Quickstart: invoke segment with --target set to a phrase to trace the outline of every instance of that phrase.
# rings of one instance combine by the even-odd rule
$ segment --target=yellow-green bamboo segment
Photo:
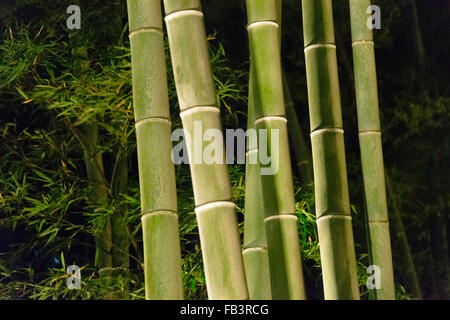
[[[171,129],[165,61],[165,57],[160,0],[127,0],[132,60],[133,97],[136,125],[136,134],[141,202],[143,238],[146,299],[183,299],[181,260],[181,254],[178,230],[178,221],[175,176],[174,167],[171,157],[172,148],[171,137]]]
[[[356,262],[349,199],[342,119],[333,21],[332,0],[302,0],[303,27],[308,94],[310,117],[315,193],[316,211],[321,257],[323,280],[325,299],[360,299],[357,279]]]
[[[270,276],[268,252],[264,221],[264,209],[260,171],[260,166],[258,160],[257,136],[251,136],[251,132],[255,129],[254,124],[255,119],[254,112],[253,87],[252,89],[253,77],[250,73],[249,86],[247,124],[247,143],[245,181],[244,240],[244,244],[243,257],[249,295],[250,300],[271,300]]]
[[[370,297],[376,299],[395,299],[395,292],[387,205],[380,124],[379,113],[373,34],[372,30],[365,25],[371,13],[366,11],[371,4],[371,0],[350,0],[350,9],[354,71],[360,147],[362,170],[364,183],[365,199],[367,211],[368,231],[368,239],[370,263],[379,267],[381,272],[380,289],[369,289]]]
[[[255,109],[255,126],[258,130],[267,129],[267,147],[268,153],[272,158],[272,163],[268,165],[261,165],[261,168],[272,165],[274,169],[272,173],[261,175],[262,192],[264,200],[264,221],[267,239],[269,258],[271,289],[273,299],[304,299],[305,295],[299,244],[291,168],[283,92],[279,43],[279,30],[277,20],[277,2],[273,0],[246,0],[248,23],[247,28],[249,37],[250,49],[250,69],[253,101]],[[272,135],[279,138],[274,142],[278,145],[272,144]],[[261,152],[261,146],[259,141],[259,152]],[[274,153],[278,149],[278,154]]]
[[[199,0],[165,0],[164,4],[171,57],[177,93],[181,111],[180,115],[185,133],[194,193],[196,212],[209,299],[248,299],[248,295],[235,210],[235,205],[232,201],[232,197],[228,169],[226,165],[221,120],[210,65],[201,4]],[[205,148],[213,143],[217,147],[215,151],[221,153],[219,161],[206,161],[202,158]],[[212,142],[204,141],[202,134],[210,129],[217,134]]]

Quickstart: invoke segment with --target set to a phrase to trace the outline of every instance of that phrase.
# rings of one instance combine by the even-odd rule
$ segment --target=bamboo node
[[[243,254],[247,253],[245,252],[254,251],[268,251],[267,247],[259,246],[255,247],[250,247],[246,248],[243,250]]]
[[[153,117],[147,117],[139,120],[135,122],[135,126],[137,127],[145,123],[150,122],[154,122],[152,121],[159,122],[164,122],[169,124],[170,125],[171,125],[171,121],[169,119],[162,117],[155,117],[151,116]]]
[[[310,134],[311,137],[318,134],[325,132],[331,132],[344,134],[344,130],[340,128],[322,128],[324,129],[319,129],[312,132]]]
[[[267,20],[263,21],[256,21],[251,23],[247,25],[247,30],[248,30],[253,27],[260,25],[272,25],[276,27],[276,28],[280,27],[277,25],[279,24],[275,22],[270,20]]]
[[[188,107],[188,108],[181,111],[180,113],[180,117],[185,115],[186,114],[194,113],[196,111],[206,112],[210,111],[211,112],[215,112],[220,113],[220,109],[218,107],[212,106],[198,106],[198,105],[196,106]],[[199,108],[201,108],[201,110],[196,110]]]
[[[167,14],[164,19],[165,19],[166,23],[170,20],[174,19],[180,16],[184,16],[195,15],[202,17],[203,17],[203,13],[201,11],[192,9],[187,9],[189,10],[185,10],[177,11]]]
[[[328,214],[326,213],[320,216],[315,220],[318,222],[320,220],[337,219],[352,220],[352,218],[350,215],[344,214]]]
[[[278,214],[274,215],[264,218],[264,222],[277,219],[292,219],[297,220],[297,216],[294,214],[283,214],[277,215]]]
[[[305,53],[308,50],[316,48],[322,48],[320,47],[326,48],[330,48],[336,50],[336,45],[331,43],[320,43],[316,44],[308,45],[308,46],[304,48]]]
[[[288,122],[286,118],[283,116],[267,116],[260,118],[256,120],[255,121],[255,125],[266,120],[280,120],[286,123]]]
[[[140,27],[142,28],[135,29],[129,32],[129,36],[130,38],[134,35],[145,32],[155,32],[161,35],[163,35],[163,30],[159,28],[151,27]]]
[[[374,41],[372,40],[357,40],[352,42],[352,46],[358,44],[362,43],[366,43],[369,44],[374,45]]]
[[[202,211],[218,207],[230,207],[235,208],[235,203],[230,201],[213,201],[215,202],[211,202],[200,205],[194,209],[197,214],[201,211]]]
[[[178,220],[178,214],[175,212],[171,210],[155,210],[153,211],[147,212],[141,215],[141,221],[143,221],[145,219],[150,218],[157,215],[164,215],[173,216],[177,218]]]

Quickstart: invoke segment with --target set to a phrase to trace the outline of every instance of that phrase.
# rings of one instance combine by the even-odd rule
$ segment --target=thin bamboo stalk
[[[380,289],[369,289],[369,296],[373,299],[391,300],[395,299],[395,291],[387,205],[381,135],[379,113],[373,34],[372,30],[367,27],[366,22],[370,15],[366,10],[371,4],[371,0],[350,0],[350,10],[355,86],[357,109],[361,160],[367,211],[369,253],[370,263],[379,267],[381,272]]]
[[[388,174],[386,177],[386,182],[387,192],[390,197],[390,202],[392,205],[392,217],[393,227],[399,245],[402,251],[403,256],[405,260],[406,268],[405,273],[408,278],[412,293],[417,299],[422,299],[422,295],[418,277],[414,263],[413,258],[407,237],[406,231],[401,217],[401,208],[398,199],[396,195],[390,178]]]
[[[273,161],[278,162],[278,170],[271,175],[261,175],[262,191],[264,199],[264,221],[267,239],[269,258],[272,299],[305,299],[305,295],[300,254],[292,176],[287,131],[287,122],[285,116],[279,44],[280,39],[277,15],[277,2],[273,0],[247,0],[248,31],[250,47],[250,73],[253,77],[252,83],[253,89],[255,113],[255,125],[258,130],[266,129],[268,133],[267,144],[267,149],[271,155]],[[272,145],[272,136],[275,132],[279,134],[278,145]],[[279,153],[271,152],[278,147]]]
[[[302,0],[303,29],[304,35],[306,69],[310,117],[315,191],[316,211],[321,258],[325,299],[360,299],[357,277],[355,253],[349,199],[342,119],[334,34],[332,0]]]
[[[220,112],[217,106],[216,95],[209,60],[206,37],[200,0],[164,0],[165,16],[176,88],[180,107],[180,114],[185,132],[196,207],[196,212],[205,271],[207,289],[209,299],[247,299],[248,295],[235,211],[235,204],[233,203],[227,166],[226,167]],[[219,161],[198,161],[198,154],[203,155],[204,148],[209,145],[198,132],[200,125],[203,132],[213,128],[217,133],[215,143],[217,153],[221,155]]]
[[[298,172],[304,185],[312,185],[314,181],[312,164],[311,153],[305,141],[303,133],[299,123],[290,91],[285,75],[283,74],[283,85],[286,110],[286,117],[288,120],[288,130],[290,139],[290,143],[294,152],[295,160]]]
[[[264,208],[260,172],[260,166],[257,161],[259,153],[257,144],[253,144],[254,140],[249,136],[247,142],[245,181],[244,242],[243,258],[249,294],[249,298],[253,300],[267,300],[271,299],[270,275],[267,242],[264,221]],[[249,86],[248,103],[247,132],[255,129],[254,120],[255,122],[253,88],[253,75],[250,73]]]
[[[98,136],[98,126],[95,124],[84,125],[84,134],[89,152],[84,151],[84,160],[87,172],[87,177],[93,188],[95,201],[102,205],[106,205],[108,198],[108,192],[104,183],[104,169],[102,153],[96,151]],[[111,246],[112,231],[111,230],[111,222],[109,218],[106,221],[104,230],[99,231],[95,236],[96,249],[95,264],[98,269],[101,276],[105,274],[105,271],[110,269],[112,265]]]
[[[132,57],[133,97],[136,125],[136,132],[141,203],[144,252],[146,299],[183,299],[181,260],[181,253],[178,230],[178,221],[174,165],[171,159],[172,146],[171,141],[171,126],[169,108],[161,9],[160,2],[156,0],[127,0],[128,9],[131,49]]]

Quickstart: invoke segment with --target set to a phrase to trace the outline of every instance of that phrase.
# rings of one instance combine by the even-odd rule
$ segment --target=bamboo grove
[[[6,1],[0,12],[0,181],[0,299],[213,300],[371,300],[443,299],[450,297],[450,260],[448,167],[449,75],[443,72],[449,45],[424,36],[427,31],[441,38],[446,30],[439,25],[447,19],[445,1],[305,0],[119,0],[107,4],[99,0],[67,0],[45,4],[31,0]]]
[[[200,0],[164,0],[165,20],[183,129],[189,133],[186,138],[207,287],[209,299],[306,299],[299,246],[289,144],[294,146],[296,161],[305,185],[314,182],[325,299],[359,299],[359,292],[346,169],[346,163],[331,0],[302,0],[306,69],[309,103],[314,181],[312,177],[310,156],[296,117],[287,82],[282,70],[280,53],[281,37],[281,0],[246,0],[250,60],[247,128],[269,131],[266,148],[277,160],[279,169],[275,174],[261,175],[264,165],[258,162],[261,140],[256,143],[247,137],[246,166],[244,246],[241,252],[234,204],[232,200],[228,170],[224,162],[211,164],[197,163],[195,157],[194,124],[199,123],[205,128],[221,129],[221,120],[208,55],[202,10]],[[182,299],[179,238],[177,231],[177,213],[173,166],[170,160],[170,122],[163,45],[163,33],[160,3],[156,0],[128,0],[133,74],[134,102],[138,148],[146,279],[146,298],[151,299]],[[393,299],[393,279],[386,205],[377,101],[372,31],[366,27],[368,1],[350,1],[356,91],[364,182],[367,206],[371,263],[382,266],[383,278],[382,287],[372,298]],[[274,128],[278,134],[275,148],[271,138]]]

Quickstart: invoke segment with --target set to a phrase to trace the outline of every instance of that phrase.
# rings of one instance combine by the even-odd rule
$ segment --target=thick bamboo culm
[[[243,257],[249,295],[250,300],[271,300],[270,276],[269,263],[267,245],[267,241],[264,222],[264,209],[261,180],[260,171],[260,166],[258,160],[258,150],[256,137],[248,136],[247,143],[245,181],[245,198],[244,221],[244,244]],[[247,132],[251,132],[254,128],[255,115],[253,93],[253,77],[250,73],[248,99]]]
[[[350,0],[350,10],[354,72],[358,122],[360,151],[364,186],[365,199],[367,211],[369,256],[371,264],[379,267],[381,272],[380,288],[369,290],[369,297],[376,299],[395,299],[395,292],[390,237],[383,159],[378,102],[377,83],[373,37],[373,33],[366,23],[371,13],[367,11],[371,4],[371,0]]]
[[[279,30],[277,20],[277,1],[271,0],[247,0],[248,33],[250,46],[250,73],[252,77],[253,102],[255,109],[255,126],[257,130],[266,129],[268,134],[267,141],[267,149],[272,158],[272,166],[278,161],[273,174],[261,175],[262,191],[264,202],[264,221],[267,239],[269,258],[271,289],[273,299],[305,299],[305,295],[300,254],[292,176],[287,131],[287,122],[285,116],[279,44]],[[278,133],[278,146],[272,145],[271,137],[274,132]],[[278,147],[279,153],[271,152]],[[259,140],[258,147],[261,153],[260,142]]]
[[[303,28],[304,36],[306,69],[310,118],[315,194],[316,211],[321,258],[325,299],[360,299],[357,276],[355,252],[349,199],[342,119],[333,20],[332,0],[302,0]]]
[[[248,295],[234,202],[233,204],[228,170],[225,159],[220,111],[217,105],[216,94],[210,66],[206,36],[200,0],[165,0],[164,4],[171,57],[176,87],[180,108],[180,115],[185,133],[191,172],[202,253],[209,299],[248,299]],[[222,153],[220,161],[202,161],[198,157],[211,142],[205,142],[202,137],[197,135],[214,128],[218,134],[214,142],[219,148],[215,150]]]
[[[132,59],[133,97],[136,125],[136,132],[140,188],[144,253],[145,287],[146,299],[183,299],[180,240],[179,239],[177,205],[174,165],[171,158],[172,149],[171,136],[171,129],[165,61],[165,57],[160,0],[127,0],[128,10]]]

